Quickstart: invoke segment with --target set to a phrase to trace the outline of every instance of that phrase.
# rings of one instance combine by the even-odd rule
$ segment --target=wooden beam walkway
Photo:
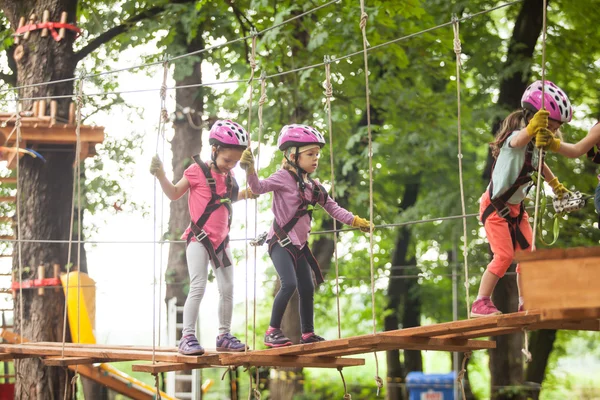
[[[152,347],[144,346],[89,345],[68,343],[64,346],[58,342],[46,342],[15,344],[0,344],[0,359],[35,357],[43,358],[45,364],[51,366],[66,366],[119,361],[145,361],[145,364],[133,364],[133,370],[152,373],[213,367],[247,366],[339,368],[364,365],[366,360],[349,356],[396,349],[413,350],[458,351],[463,352],[496,348],[496,341],[480,339],[508,334],[543,329],[554,329],[600,331],[600,308],[538,311],[530,311],[436,324],[309,344],[304,344],[272,349],[233,353],[209,351],[203,356],[185,356],[178,353],[176,347],[157,347],[153,354]],[[1,337],[9,336],[10,332],[4,332]]]

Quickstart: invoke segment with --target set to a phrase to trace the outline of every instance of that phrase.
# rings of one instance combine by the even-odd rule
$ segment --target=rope
[[[20,340],[20,344],[23,344],[24,331],[23,330],[23,299],[22,276],[23,272],[22,253],[21,226],[20,194],[20,187],[19,183],[20,179],[20,158],[17,152],[16,156],[16,178],[17,182],[16,199],[17,227],[17,233],[16,237],[17,241],[18,257],[19,283],[20,288],[19,291],[19,310]],[[21,140],[21,125],[20,104],[18,94],[15,99],[16,113],[15,128],[17,133],[16,148],[19,149]]]
[[[248,126],[247,130],[248,134],[248,149],[251,150],[251,138],[250,138],[252,114],[253,94],[253,82],[255,70],[257,65],[256,60],[256,55],[257,33],[253,27],[251,33],[252,40],[251,45],[251,53],[249,57],[250,69],[250,77],[247,83],[249,87],[248,118]],[[248,244],[248,239],[245,243],[245,323],[245,336],[246,344],[244,352],[247,353],[248,349],[247,343],[249,343],[248,324],[248,257],[249,253]],[[248,238],[248,196],[244,199],[245,209],[245,238]],[[248,194],[249,186],[246,178],[246,191]],[[255,206],[255,223],[257,220],[257,209]],[[253,333],[253,345],[255,345],[255,333]],[[256,272],[256,261],[254,261],[254,271]],[[255,226],[255,237],[257,236],[256,225]],[[256,258],[256,247],[254,253]],[[256,294],[254,292],[254,298],[256,298]],[[255,274],[254,280],[256,280],[256,273]],[[254,316],[254,325],[255,323],[255,314]],[[252,380],[250,380],[250,384],[252,385]],[[254,305],[254,310],[256,309]]]
[[[341,377],[343,383],[344,389],[344,395],[343,399],[346,400],[351,400],[352,398],[350,393],[348,392],[346,382],[342,371],[342,367],[338,367],[338,371]]]
[[[532,355],[529,350],[528,333],[527,329],[523,327],[524,343],[524,348],[521,350],[525,357],[526,362],[529,363],[532,361]]]
[[[162,399],[161,391],[160,388],[160,384],[159,375],[157,374],[153,374],[155,379],[156,396],[155,398],[159,400]]]
[[[263,69],[261,73],[261,93],[258,105],[258,121],[259,125],[258,134],[258,139],[255,170],[258,175],[260,161],[260,152],[264,127],[263,118],[263,107],[267,100],[266,91],[266,75]],[[257,246],[254,246],[254,268],[253,309],[253,339],[252,348],[256,350],[256,319],[257,297],[256,295],[257,291]],[[255,237],[258,237],[258,201],[255,201]],[[257,392],[254,395],[257,400],[261,398],[260,392],[256,386],[253,391]],[[259,371],[256,367],[256,385],[259,386]]]
[[[535,205],[532,242],[531,251],[536,251],[536,236],[538,216],[538,210],[540,198],[540,192],[542,173],[544,162],[544,152],[543,148],[539,148],[538,165],[538,172],[536,188]],[[541,109],[545,109],[545,89],[546,65],[546,45],[547,23],[547,0],[543,0],[543,18],[542,41],[542,86]]]
[[[324,56],[326,81],[325,82],[325,94],[328,119],[329,140],[330,146],[330,159],[331,181],[330,197],[335,201],[335,176],[334,167],[332,121],[331,106],[331,98],[333,93],[333,89],[331,81],[331,75],[330,70],[331,60],[330,56]],[[334,256],[336,281],[336,296],[337,318],[338,338],[341,338],[341,321],[340,300],[339,296],[340,292],[339,287],[339,267],[337,245],[338,238],[337,227],[337,220],[333,217],[333,223],[334,237]]]
[[[364,0],[360,0],[360,6],[361,16],[359,25],[362,33],[365,83],[365,94],[367,122],[368,144],[369,176],[369,220],[370,226],[373,226],[373,163],[372,134],[371,124],[370,105],[369,75],[368,62],[368,56],[367,49],[369,46],[366,33],[366,27],[368,16],[365,10]],[[373,230],[369,235],[370,274],[371,278],[372,323],[374,335],[376,331],[375,288],[374,271],[374,255]],[[384,383],[379,376],[379,366],[377,352],[374,351],[374,355],[376,364],[376,373],[375,378],[378,389],[377,396]]]
[[[166,87],[169,69],[169,64],[165,55],[165,59],[163,62],[163,78],[160,90],[160,112],[157,133],[156,145],[155,150],[155,154],[158,154],[159,143],[161,135],[164,138],[165,126],[169,119],[168,113],[166,107],[166,97],[167,85]],[[152,347],[152,363],[156,364],[156,307],[157,303],[156,294],[156,267],[157,261],[156,252],[154,248],[153,255],[153,299],[152,304],[153,312]],[[153,238],[156,242],[157,218],[157,201],[156,197],[157,191],[157,179],[154,179],[153,214]],[[162,261],[161,263],[159,274],[160,276],[160,286],[162,286]],[[159,336],[160,334],[160,303],[159,306]],[[159,286],[159,298],[161,295],[161,289]]]
[[[462,146],[461,115],[461,98],[460,94],[461,88],[460,74],[461,62],[461,43],[459,33],[459,24],[457,16],[452,15],[454,38],[453,43],[456,56],[456,68],[457,90],[457,125],[458,147],[459,183],[460,187],[461,209],[463,215],[466,214],[462,159],[463,161]],[[467,318],[470,318],[469,280],[468,267],[468,236],[467,223],[466,216],[462,218],[463,226],[463,250],[464,264],[466,299]]]
[[[67,274],[65,294],[65,302],[63,318],[63,332],[61,353],[61,357],[65,357],[64,353],[66,340],[67,328],[68,307],[67,303],[69,298],[70,280],[70,275],[72,266],[71,259],[73,240],[73,235],[75,215],[75,208],[76,196],[80,197],[80,180],[79,176],[80,172],[80,166],[78,161],[80,149],[80,134],[82,99],[84,77],[80,75],[75,103],[76,105],[76,137],[77,139],[75,151],[75,164],[73,174],[73,185],[70,223],[68,245],[67,263],[66,268]],[[80,259],[80,254],[79,249],[82,245],[81,242],[80,229],[78,226],[78,257],[77,261],[79,267]],[[79,207],[78,214],[78,225],[81,225],[80,202],[80,198],[77,202]],[[79,277],[78,279],[78,287],[80,284]],[[78,296],[78,306],[79,308],[79,294]],[[78,328],[79,326],[79,315],[78,317]],[[78,315],[80,311],[78,308]]]
[[[74,376],[72,377],[71,382],[72,390],[71,394],[73,399],[76,399],[77,397],[76,386],[77,388],[77,380],[78,380],[80,375],[76,372]],[[65,394],[66,396],[66,393]]]
[[[83,78],[79,82],[78,90],[76,100],[77,105],[76,122],[76,152],[75,156],[77,187],[77,213],[78,211],[77,227],[78,241],[81,241],[82,213],[81,200],[82,195],[81,190],[81,134],[80,136],[82,118],[81,114],[81,110],[83,106],[83,101],[82,97],[83,89]],[[80,319],[81,309],[80,302],[81,288],[81,275],[80,271],[81,261],[81,243],[77,247],[77,264],[78,268],[77,279],[77,342],[80,343]],[[76,365],[74,379],[78,374],[78,365]],[[63,350],[65,345],[63,341]],[[69,300],[67,297],[65,301]]]
[[[250,35],[228,41],[224,43],[217,44],[209,47],[179,55],[166,60],[170,62],[195,55],[214,50],[218,48],[228,46],[235,43],[246,40],[252,37],[252,32]],[[338,0],[333,0],[321,5],[313,8],[303,13],[294,16],[288,19],[256,33],[257,36],[285,25],[295,20],[303,17],[335,3],[341,2]],[[149,63],[141,64],[102,72],[85,76],[88,78],[93,78],[121,72],[125,72],[137,69],[160,65],[164,61],[156,61]],[[12,90],[14,91],[22,89],[69,82],[77,80],[79,78],[67,78],[63,79],[37,83],[0,89],[0,93]]]
[[[445,23],[388,41],[381,44],[370,47],[367,52],[382,48],[395,43],[402,41],[442,28],[452,25],[452,21]],[[169,88],[166,90],[172,90],[230,84],[247,83],[247,80],[227,80],[229,81],[211,82],[198,84],[178,85]],[[492,12],[499,9],[523,2],[525,0],[516,0],[460,18],[457,21],[462,22],[471,19],[477,16]],[[148,92],[156,91],[158,89],[139,89],[137,90],[131,90],[91,93],[84,95],[87,97],[113,95]],[[306,70],[322,67],[325,63],[321,62],[316,64],[281,72],[266,76],[266,79],[271,79],[292,73],[300,72]],[[34,97],[23,98],[20,100],[60,99],[63,98],[72,98],[72,95],[58,95],[54,96]],[[356,56],[364,52],[361,50],[336,58],[336,62]],[[45,82],[37,85],[44,85],[52,82]],[[258,34],[259,36],[266,31],[261,31]],[[158,63],[149,64],[148,66],[160,64]],[[97,75],[90,75],[87,77],[92,77]],[[250,38],[246,37],[239,40]],[[118,69],[114,72],[120,72]],[[11,90],[15,88],[4,89]]]
[[[470,357],[472,353],[470,352],[465,352],[463,357],[461,369],[457,377],[457,382],[460,387],[462,394],[462,396],[463,400],[466,400],[466,396],[464,384],[463,380],[465,375],[467,371],[467,362]]]

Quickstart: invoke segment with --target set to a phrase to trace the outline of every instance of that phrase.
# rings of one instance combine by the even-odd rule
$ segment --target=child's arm
[[[548,124],[548,120],[549,112],[545,110],[539,110],[532,118],[528,124],[527,127],[519,131],[517,135],[512,138],[510,143],[510,147],[515,148],[521,148],[527,145],[532,139],[536,134],[540,128],[547,128]]]
[[[155,175],[159,182],[163,191],[167,197],[171,200],[176,200],[182,197],[186,193],[190,186],[189,182],[185,176],[181,178],[181,180],[175,184],[174,184],[166,178],[166,175],[161,161],[158,156],[154,156],[151,163],[150,172]]]
[[[282,174],[276,173],[265,179],[259,180],[254,167],[254,158],[250,149],[246,149],[242,154],[240,161],[240,166],[246,171],[248,186],[254,195],[259,195],[279,189],[283,187],[284,183]]]
[[[600,142],[600,124],[597,124],[591,128],[586,137],[574,144],[562,142],[559,138],[555,138],[550,131],[540,130],[536,136],[536,146],[545,148],[546,150],[553,151],[570,158],[576,158],[584,154]]]
[[[328,214],[333,218],[345,224],[350,226],[359,228],[362,232],[369,232],[373,230],[373,226],[370,225],[369,221],[365,219],[353,214],[342,207],[330,197],[328,196],[326,202],[323,207]]]
[[[544,163],[543,170],[543,175],[545,182],[547,182],[552,189],[554,194],[559,197],[562,198],[563,195],[570,191],[561,183],[560,183],[558,179],[549,168],[546,163]]]

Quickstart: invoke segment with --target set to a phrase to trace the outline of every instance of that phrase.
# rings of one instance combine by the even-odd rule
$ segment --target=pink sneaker
[[[474,318],[483,317],[502,314],[494,305],[490,298],[484,298],[477,300],[473,303],[471,311],[471,317]]]
[[[518,312],[522,312],[526,310],[524,310],[524,306],[522,303],[520,306],[519,304],[518,311]]]

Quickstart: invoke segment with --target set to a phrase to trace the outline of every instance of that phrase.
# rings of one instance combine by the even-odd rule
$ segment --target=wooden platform
[[[156,349],[153,360],[152,347],[65,344],[64,357],[62,357],[62,343],[49,342],[17,344],[0,344],[0,356],[6,358],[41,357],[47,365],[64,366],[116,361],[145,361],[145,364],[133,364],[133,370],[152,373],[213,367],[244,366],[339,368],[364,365],[364,358],[347,358],[347,356],[396,349],[450,351],[471,351],[495,348],[496,343],[492,340],[473,340],[518,332],[523,330],[558,329],[600,331],[599,314],[588,311],[572,314],[570,309],[551,320],[543,320],[544,312],[530,311],[476,319],[458,321],[418,327],[310,344],[304,344],[274,349],[251,351],[244,353],[218,353],[210,350],[203,356],[181,356],[175,347],[161,347]]]
[[[21,137],[20,148],[31,148],[35,150],[43,149],[45,145],[61,145],[74,147],[76,143],[76,126],[73,121],[66,123],[57,122],[55,117],[39,114],[35,116],[25,116],[21,118]],[[104,127],[97,126],[81,125],[80,130],[81,150],[80,159],[92,156],[96,154],[95,145],[104,142]],[[15,126],[15,116],[9,113],[0,113],[0,144],[10,147],[15,146],[17,137],[14,130]],[[9,153],[4,156],[4,160],[8,162],[8,167],[12,169],[16,168],[16,153]],[[27,115],[32,114],[29,111]]]

